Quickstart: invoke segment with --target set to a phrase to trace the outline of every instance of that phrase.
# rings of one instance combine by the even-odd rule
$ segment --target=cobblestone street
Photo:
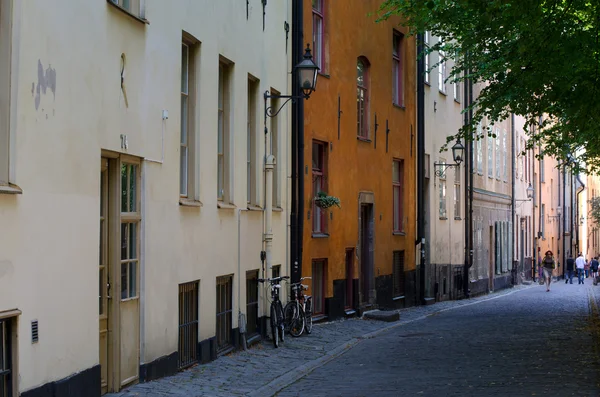
[[[468,300],[438,303],[434,305],[400,310],[400,322],[390,323],[354,319],[316,325],[312,335],[295,338],[287,337],[283,347],[275,350],[267,341],[244,352],[237,352],[205,365],[200,365],[171,377],[135,386],[109,397],[192,396],[402,396],[533,396],[598,396],[598,354],[594,339],[598,340],[596,301],[600,294],[588,279],[584,286],[553,283],[551,293],[540,285],[523,286]]]

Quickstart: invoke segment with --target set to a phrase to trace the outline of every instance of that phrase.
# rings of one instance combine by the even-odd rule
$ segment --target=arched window
[[[357,63],[357,134],[360,138],[367,139],[369,138],[369,125],[368,121],[369,109],[369,97],[368,93],[369,87],[369,63],[367,59],[363,57],[359,57]]]

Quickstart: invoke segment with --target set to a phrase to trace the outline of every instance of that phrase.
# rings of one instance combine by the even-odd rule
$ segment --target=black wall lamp
[[[530,182],[526,190],[527,199],[515,199],[516,202],[529,201],[531,201],[533,197],[534,192],[534,188],[532,186]]]
[[[264,92],[265,110],[265,121],[267,117],[275,117],[289,101],[295,102],[299,99],[309,99],[310,95],[315,92],[319,68],[313,61],[309,44],[308,43],[305,51],[304,58],[302,62],[295,66],[294,70],[298,75],[298,77],[302,94],[297,96],[272,94],[268,91]],[[271,106],[267,107],[267,101],[269,98],[284,99],[288,99],[277,109],[273,109]]]
[[[435,175],[439,177],[444,177],[446,169],[450,167],[459,167],[461,162],[463,161],[464,151],[465,149],[459,138],[452,147],[452,152],[454,163],[440,163],[434,162],[435,171]]]

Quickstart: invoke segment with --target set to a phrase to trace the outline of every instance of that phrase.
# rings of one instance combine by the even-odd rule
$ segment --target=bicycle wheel
[[[299,313],[300,308],[296,301],[288,303],[285,308],[285,316],[286,328],[293,337],[299,337],[303,333],[304,329],[304,318],[303,313]]]
[[[285,327],[284,324],[284,315],[283,308],[281,302],[282,301],[278,301],[276,306],[277,316],[277,323],[279,330],[279,341],[284,342]]]
[[[306,302],[305,308],[304,319],[304,327],[306,331],[307,335],[312,333],[313,324],[312,317],[312,299],[308,298]]]
[[[278,348],[279,342],[279,328],[277,320],[276,306],[273,303],[270,308],[270,319],[272,335],[273,343],[275,348]]]
[[[292,306],[296,303],[293,301],[289,301],[284,308],[284,320],[285,330],[289,332],[290,325],[293,319],[292,315],[293,311]]]

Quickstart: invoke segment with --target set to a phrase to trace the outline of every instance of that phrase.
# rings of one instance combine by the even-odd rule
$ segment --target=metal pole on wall
[[[418,215],[417,226],[417,238],[414,245],[420,245],[420,255],[419,292],[418,294],[421,304],[426,304],[426,275],[425,252],[425,210],[424,206],[425,196],[425,182],[424,178],[425,162],[425,104],[424,83],[425,69],[424,46],[424,33],[417,33],[417,51],[419,55],[417,62],[417,161],[418,165],[417,170],[418,174],[417,179],[417,211]]]
[[[563,197],[562,202],[564,208],[562,212],[562,232],[563,236],[562,240],[562,266],[563,280],[565,277],[565,271],[566,263],[565,259],[566,235],[566,200],[566,167],[563,163]]]

